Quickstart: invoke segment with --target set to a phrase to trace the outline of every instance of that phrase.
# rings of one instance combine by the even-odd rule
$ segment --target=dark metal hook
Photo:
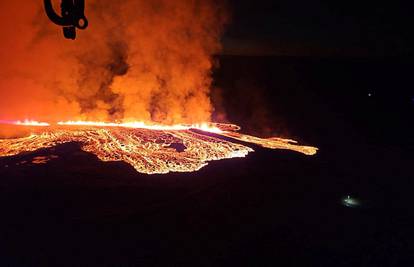
[[[84,14],[85,6],[85,0],[62,0],[61,5],[61,16],[57,14],[53,8],[52,4],[52,0],[44,0],[44,4],[47,15],[52,22],[58,25],[63,27],[64,36],[69,39],[76,39],[76,28],[83,30],[88,27],[88,21]]]

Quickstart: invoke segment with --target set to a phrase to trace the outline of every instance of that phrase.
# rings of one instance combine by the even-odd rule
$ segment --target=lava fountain
[[[297,145],[295,141],[281,138],[271,138],[265,139],[238,133],[239,127],[231,124],[222,124],[208,123],[197,125],[174,125],[170,126],[156,125],[148,125],[142,122],[122,123],[88,122],[80,121],[60,122],[55,125],[47,123],[31,121],[11,123],[21,127],[30,126],[39,126],[40,128],[27,137],[4,139],[0,139],[0,157],[12,156],[45,148],[49,148],[57,145],[72,142],[80,142],[82,150],[93,154],[103,161],[123,161],[134,167],[138,172],[148,174],[160,174],[172,172],[191,172],[196,171],[207,165],[209,161],[244,157],[255,150],[247,146],[228,139],[233,139],[262,146],[271,149],[286,149],[296,151],[308,155],[314,155],[318,149],[314,147]]]

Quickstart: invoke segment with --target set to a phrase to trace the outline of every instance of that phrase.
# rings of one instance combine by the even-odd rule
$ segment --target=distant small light
[[[373,95],[370,93],[368,93],[368,96],[371,97]]]
[[[361,204],[359,199],[352,197],[349,195],[348,195],[342,199],[342,204],[347,207],[354,208],[360,206],[360,204]]]

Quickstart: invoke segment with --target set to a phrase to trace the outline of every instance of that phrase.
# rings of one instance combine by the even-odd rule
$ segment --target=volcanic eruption
[[[0,52],[0,124],[12,124],[18,127],[31,127],[29,135],[0,140],[0,156],[10,156],[71,142],[79,142],[83,150],[94,154],[103,161],[124,161],[133,166],[138,172],[150,174],[159,173],[197,171],[210,161],[245,156],[254,149],[234,141],[252,143],[273,149],[288,149],[311,155],[316,154],[317,148],[296,145],[295,141],[277,138],[264,139],[239,133],[239,126],[212,122],[213,105],[209,96],[212,81],[211,72],[215,64],[212,56],[220,51],[220,35],[227,20],[226,12],[218,0],[180,0],[128,1],[93,0],[87,2],[86,10],[90,23],[89,31],[81,33],[75,42],[64,40],[54,26],[48,22],[37,1],[26,1],[0,3],[0,11],[5,23]]]

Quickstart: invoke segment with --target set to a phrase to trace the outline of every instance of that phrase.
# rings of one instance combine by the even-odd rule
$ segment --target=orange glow
[[[213,56],[221,51],[220,36],[227,17],[222,1],[208,0],[159,0],[155,1],[141,0],[87,0],[85,9],[91,24],[87,31],[79,32],[76,42],[70,42],[64,39],[60,28],[48,21],[43,9],[42,1],[23,0],[19,1],[0,1],[0,16],[2,20],[0,50],[0,119],[32,117],[42,121],[78,120],[99,121],[126,121],[135,120],[165,124],[189,124],[211,120],[213,104],[210,98],[211,76],[214,63]]]
[[[40,126],[38,127],[50,126],[50,124],[49,123],[33,121],[34,120],[27,120],[23,121],[18,121],[17,120],[16,125],[29,126]]]
[[[50,124],[46,122],[41,122],[33,120],[31,120],[25,119],[27,120],[19,121],[6,121],[2,120],[1,119],[0,124],[8,124],[24,126],[44,127],[46,127],[50,126]]]

